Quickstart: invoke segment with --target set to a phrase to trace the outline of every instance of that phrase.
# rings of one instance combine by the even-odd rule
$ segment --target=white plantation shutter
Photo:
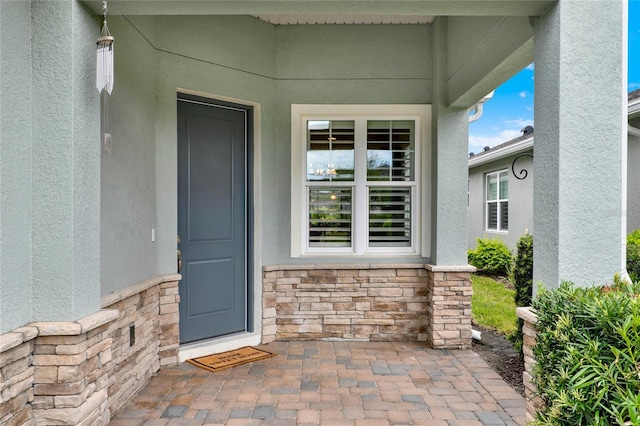
[[[376,121],[367,121],[367,181],[414,181],[415,143],[414,139],[415,125],[413,121]]]
[[[369,187],[369,247],[411,247],[412,190],[412,187]]]
[[[412,186],[414,182],[415,150],[415,121],[376,120],[367,122],[367,182],[393,182],[392,186],[368,186],[368,208],[369,212],[368,225],[368,247],[412,247]]]
[[[500,230],[503,231],[508,231],[508,201],[501,201],[500,204]]]

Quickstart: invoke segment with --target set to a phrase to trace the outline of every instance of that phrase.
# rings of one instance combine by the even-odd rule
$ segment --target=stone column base
[[[537,389],[532,381],[532,374],[535,363],[532,347],[536,345],[537,327],[537,316],[530,307],[517,307],[516,312],[517,316],[524,321],[523,330],[523,349],[525,368],[523,375],[523,382],[525,387],[526,409],[525,415],[527,423],[531,422],[535,420],[536,412],[543,407],[542,400],[536,396]]]
[[[427,311],[428,315],[427,336],[427,341],[433,348],[442,349],[467,349],[471,347],[471,304],[472,288],[470,276],[477,269],[471,265],[459,266],[426,265],[427,273]]]

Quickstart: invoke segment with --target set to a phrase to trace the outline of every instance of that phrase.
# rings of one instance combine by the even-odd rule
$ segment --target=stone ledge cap
[[[476,267],[469,265],[462,265],[458,266],[452,265],[436,265],[426,264],[424,269],[434,272],[467,272],[472,273],[476,271]]]
[[[421,269],[425,268],[425,264],[422,262],[418,262],[414,263],[358,263],[330,264],[332,263],[322,264],[313,263],[305,264],[273,265],[263,266],[263,272],[267,272],[293,270],[326,270],[330,269],[343,270],[355,269],[359,270],[380,269]]]
[[[81,327],[81,333],[86,333],[92,330],[110,322],[118,318],[119,316],[119,310],[102,310],[96,313],[95,313],[76,321]]]
[[[167,282],[178,281],[182,278],[180,274],[171,274],[169,275],[157,276],[134,284],[128,287],[110,293],[101,297],[101,307],[105,308],[134,295],[142,292],[154,286]]]
[[[0,335],[0,353],[2,353],[34,338],[38,335],[38,328],[25,326]]]
[[[24,326],[14,330],[12,331],[18,333],[22,333],[24,337],[23,336],[24,341],[27,341],[36,338],[38,335],[38,330],[36,327]]]
[[[79,323],[73,322],[61,322],[58,321],[54,322],[34,322],[28,325],[38,329],[40,336],[50,336],[79,335],[81,332],[82,328]]]
[[[0,353],[1,353],[18,346],[24,342],[24,337],[21,333],[13,332],[8,332],[0,336]]]
[[[537,315],[536,315],[531,307],[519,307],[517,308],[516,309],[516,313],[519,318],[523,320],[532,324],[536,324],[538,319]]]
[[[73,336],[83,334],[119,318],[119,310],[102,310],[95,313],[75,321],[57,322],[32,322],[29,327],[37,328],[39,336]]]

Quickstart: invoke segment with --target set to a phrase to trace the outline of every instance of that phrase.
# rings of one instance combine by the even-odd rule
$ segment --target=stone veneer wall
[[[34,340],[38,333],[38,328],[26,326],[16,329],[11,332],[0,335],[0,425],[12,426],[17,425],[31,425],[35,423],[31,404],[33,400],[34,367],[32,363],[34,348]]]
[[[472,292],[470,278],[473,267],[441,267],[419,264],[390,264],[318,265],[279,265],[263,267],[263,322],[262,337],[264,344],[275,340],[314,339],[357,339],[373,341],[424,341],[437,348],[468,348],[471,343],[471,328],[470,305]]]
[[[516,310],[518,317],[522,319],[524,323],[523,328],[523,349],[525,368],[523,375],[523,382],[525,387],[526,409],[526,419],[527,423],[535,420],[535,416],[537,411],[542,408],[543,404],[541,399],[536,396],[536,388],[532,381],[532,376],[533,368],[535,364],[535,360],[532,349],[536,343],[537,327],[536,329],[537,318],[536,314],[532,311],[530,307],[518,307]]]
[[[113,359],[108,386],[109,410],[112,416],[132,396],[142,389],[151,377],[163,365],[169,365],[178,363],[179,329],[179,319],[178,308],[179,302],[178,285],[177,276],[172,281],[160,282],[154,280],[142,283],[103,298],[102,303],[103,308],[118,310],[119,314],[118,319],[110,324],[106,334],[113,340]],[[130,326],[135,327],[135,342],[131,345],[130,334]]]
[[[177,363],[178,333],[178,274],[143,282],[103,298],[102,305],[104,309],[92,315],[73,322],[36,322],[0,336],[0,424],[9,426],[47,424],[72,425],[105,425],[118,408],[145,385],[148,379],[163,365]],[[135,326],[135,342],[130,345],[130,328]]]

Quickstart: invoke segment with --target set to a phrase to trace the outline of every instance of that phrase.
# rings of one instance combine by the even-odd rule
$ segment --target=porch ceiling
[[[158,1],[154,0],[109,0],[109,14],[114,15],[211,15],[296,16],[316,15],[318,22],[328,16],[342,16],[347,15],[357,17],[383,16],[400,17],[417,16],[423,18],[438,16],[539,16],[558,0],[181,0]],[[85,3],[98,15],[102,15],[102,1],[86,0]],[[364,18],[362,23],[367,23]]]

